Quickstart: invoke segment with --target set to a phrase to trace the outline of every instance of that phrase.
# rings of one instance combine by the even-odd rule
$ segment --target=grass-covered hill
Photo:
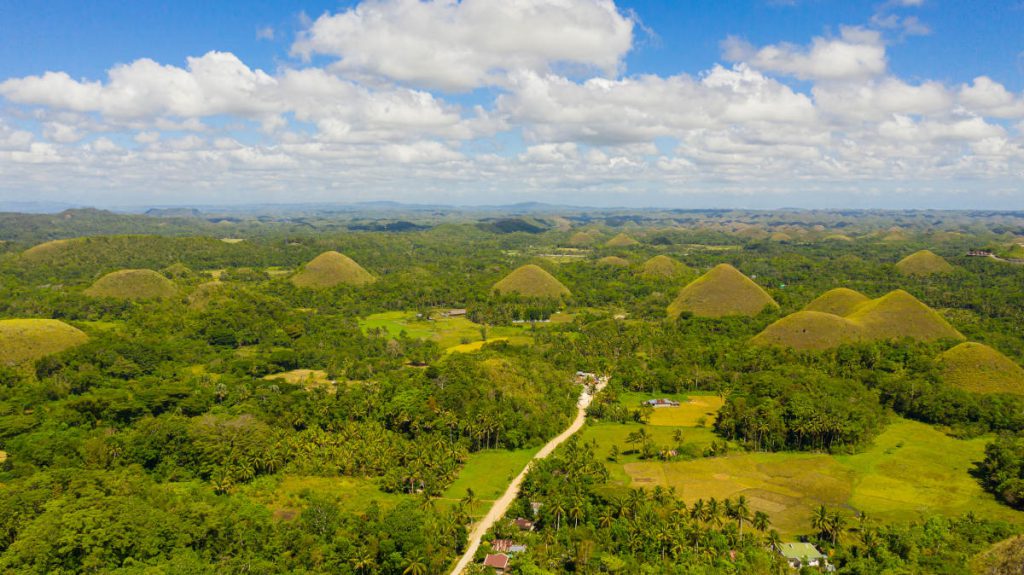
[[[628,267],[630,264],[630,262],[624,258],[616,256],[607,256],[599,259],[596,263],[603,266],[622,267]]]
[[[207,308],[209,304],[223,295],[226,284],[218,280],[213,280],[198,285],[188,297],[189,307],[200,310]]]
[[[954,267],[943,258],[929,250],[920,250],[900,260],[895,266],[897,270],[902,274],[921,277],[930,275],[950,273],[954,271]]]
[[[690,272],[690,268],[681,262],[665,255],[658,255],[651,258],[644,263],[641,270],[641,275],[648,278],[655,279],[663,279],[672,278],[684,275]]]
[[[804,310],[787,316],[771,324],[750,341],[757,345],[771,345],[806,350],[820,350],[858,341],[899,339],[907,337],[921,341],[933,341],[943,339],[964,340],[963,336],[938,313],[903,290],[896,290],[872,301],[854,290],[835,289],[830,291],[811,302]]]
[[[89,296],[131,300],[154,299],[161,299],[173,297],[177,292],[175,285],[163,275],[155,271],[146,269],[131,269],[117,271],[104,275],[83,292]]]
[[[83,332],[59,320],[47,319],[9,319],[0,321],[0,365],[15,365],[33,361],[48,355],[85,343],[89,337]]]
[[[803,310],[789,315],[774,322],[751,340],[751,344],[786,347],[808,350],[821,350],[859,341],[864,338],[861,326],[842,316],[824,312]]]
[[[937,359],[942,378],[945,382],[969,391],[981,393],[1010,393],[1024,395],[1024,369],[1000,352],[986,345],[973,342],[964,342],[940,354]]]
[[[567,240],[567,244],[574,247],[586,247],[591,245],[595,242],[595,238],[587,232],[580,231],[572,234]]]
[[[815,299],[803,308],[806,311],[813,311],[844,316],[850,313],[858,306],[870,300],[868,297],[854,290],[847,288],[837,288],[828,291]]]
[[[534,264],[527,264],[516,269],[501,280],[494,284],[492,291],[502,294],[516,294],[527,297],[554,298],[570,295],[569,289],[544,269]]]
[[[727,264],[720,264],[683,288],[668,308],[669,317],[677,317],[685,311],[697,316],[710,317],[720,317],[734,315],[742,315],[751,316],[756,315],[769,306],[778,306],[767,292],[731,265]]]
[[[318,289],[328,288],[343,284],[359,286],[374,282],[376,278],[352,259],[336,251],[329,251],[321,254],[305,265],[303,269],[294,275],[291,279],[292,283],[298,287]]]
[[[623,232],[608,240],[605,245],[608,247],[629,247],[637,245],[641,243]]]

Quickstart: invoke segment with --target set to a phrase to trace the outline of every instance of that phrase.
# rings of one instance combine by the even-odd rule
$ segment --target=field
[[[336,390],[336,384],[328,378],[328,373],[322,370],[300,369],[296,369],[291,371],[267,375],[262,379],[270,381],[277,380],[282,380],[287,383],[301,385],[308,389],[324,388],[328,393],[334,393]]]
[[[822,504],[845,508],[851,513],[863,511],[870,517],[884,521],[919,519],[934,514],[957,515],[971,511],[982,516],[1024,522],[1024,516],[1001,505],[983,491],[968,471],[983,455],[986,437],[965,441],[951,438],[925,424],[896,419],[867,451],[854,455],[838,456],[808,453],[748,453],[673,462],[623,460],[619,465],[611,464],[613,477],[628,477],[631,487],[672,486],[687,503],[700,499],[746,496],[752,508],[769,514],[775,527],[786,536],[808,531],[808,519],[813,509]],[[683,432],[687,439],[696,432],[711,432],[693,429]]]
[[[414,310],[374,314],[360,320],[360,327],[365,332],[371,329],[382,328],[396,338],[403,330],[409,338],[433,340],[444,350],[466,352],[478,350],[483,344],[480,330],[482,326],[463,317],[441,318],[430,320],[418,319]],[[509,326],[487,327],[487,341],[506,340],[513,344],[529,344],[532,340],[527,327]]]
[[[334,501],[345,512],[362,513],[373,500],[384,509],[392,507],[407,497],[400,494],[383,493],[372,480],[347,477],[332,477],[280,475],[260,478],[243,488],[245,494],[272,510],[277,518],[290,519],[298,515],[305,506],[305,499],[310,495],[327,498]]]
[[[518,450],[486,450],[472,453],[457,478],[442,495],[442,499],[453,504],[465,497],[467,488],[472,488],[479,503],[470,512],[470,516],[482,516],[492,502],[500,497],[511,481],[527,464],[531,460],[537,449],[522,449]]]

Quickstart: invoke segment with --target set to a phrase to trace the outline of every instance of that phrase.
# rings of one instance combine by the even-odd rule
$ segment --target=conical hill
[[[376,278],[352,259],[336,251],[329,251],[321,254],[305,265],[303,269],[294,275],[291,279],[292,283],[298,287],[318,289],[328,288],[343,284],[359,286],[375,282]]]
[[[534,264],[528,264],[518,268],[492,286],[493,291],[502,294],[516,294],[527,297],[548,298],[556,298],[570,295],[570,291],[558,280],[544,269]]]
[[[828,291],[812,301],[803,308],[806,311],[814,311],[827,313],[844,316],[850,313],[858,306],[870,300],[868,297],[854,290],[846,288],[837,288]]]
[[[940,354],[937,359],[943,381],[969,391],[981,393],[1003,393],[1024,394],[1024,369],[1002,353],[986,345],[973,342],[964,342]]]
[[[778,306],[767,292],[731,265],[720,264],[682,289],[677,297],[668,307],[669,317],[677,317],[684,312],[689,312],[697,316],[710,317],[719,317],[733,315],[755,316],[767,306]]]
[[[906,275],[921,276],[950,273],[954,271],[954,267],[950,264],[942,257],[928,250],[921,250],[902,259],[895,266],[899,272]]]
[[[102,297],[132,300],[172,298],[177,292],[175,285],[163,275],[155,271],[147,269],[128,269],[109,273],[100,278],[83,292],[87,295],[93,297]]]

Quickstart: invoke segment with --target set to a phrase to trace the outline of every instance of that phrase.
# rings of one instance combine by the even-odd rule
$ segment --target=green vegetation
[[[641,243],[624,233],[619,233],[605,243],[605,247],[619,248],[636,246]]]
[[[904,258],[894,265],[896,270],[905,275],[924,277],[939,274],[945,274],[952,273],[955,268],[940,256],[928,250],[921,250]]]
[[[650,279],[672,279],[689,274],[691,271],[686,265],[665,255],[657,255],[647,260],[642,266],[641,275]]]
[[[472,491],[473,495],[467,506],[467,512],[472,516],[479,516],[484,514],[491,503],[504,493],[511,480],[523,470],[533,457],[537,449],[520,449],[518,450],[482,450],[469,455],[457,479],[453,481],[442,495],[442,499],[453,504],[466,499],[468,491]]]
[[[567,241],[568,246],[581,247],[588,247],[595,243],[595,238],[590,234],[586,232],[574,232]]]
[[[976,342],[964,342],[940,354],[937,359],[943,381],[959,388],[978,393],[1008,393],[1024,395],[1024,369],[1004,355],[991,347]]]
[[[977,465],[977,473],[985,489],[995,494],[998,498],[1014,508],[1024,510],[1024,434],[1003,434],[995,441],[986,446],[984,460]]]
[[[971,564],[971,572],[977,575],[1014,575],[1019,574],[1024,563],[1024,536],[1019,535],[996,543],[975,557]]]
[[[611,266],[620,267],[630,267],[630,262],[622,257],[614,256],[607,256],[599,259],[596,263],[599,265]]]
[[[771,296],[749,278],[730,265],[720,264],[682,289],[678,295],[668,307],[668,315],[674,318],[685,312],[702,317],[719,317],[733,315],[755,316],[767,307],[777,307]]]
[[[328,251],[319,255],[304,266],[304,268],[292,277],[292,283],[298,287],[318,289],[329,288],[344,284],[347,285],[360,286],[377,281],[374,277],[357,263],[347,256],[335,251]]]
[[[60,352],[88,341],[88,336],[80,330],[61,321],[49,319],[8,319],[0,321],[0,365],[10,366],[31,362],[52,354]]]
[[[495,293],[509,295],[517,295],[532,298],[556,298],[570,295],[570,291],[559,281],[544,269],[534,264],[527,264],[516,269],[494,285],[492,289]]]
[[[101,277],[84,292],[87,296],[130,300],[171,298],[176,295],[177,289],[173,283],[165,277],[157,272],[146,269],[130,269],[112,272]]]

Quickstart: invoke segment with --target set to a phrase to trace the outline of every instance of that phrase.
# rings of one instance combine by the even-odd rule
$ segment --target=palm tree
[[[746,496],[740,495],[733,508],[734,517],[736,518],[739,524],[739,536],[742,538],[743,521],[748,518],[750,512]]]
[[[839,511],[836,511],[830,515],[827,522],[828,529],[831,535],[833,547],[837,545],[838,539],[840,534],[846,526],[846,520]]]
[[[566,511],[563,504],[560,500],[556,500],[553,504],[551,511],[553,512],[556,518],[556,533],[560,528],[560,520],[561,516],[565,514]]]
[[[760,511],[756,511],[753,517],[752,522],[753,527],[758,531],[762,533],[767,529],[771,522],[769,516],[764,512]]]
[[[781,538],[779,534],[776,530],[773,529],[769,531],[767,536],[766,541],[769,547],[773,550],[778,551],[781,545]]]
[[[821,505],[815,513],[811,521],[812,528],[818,530],[819,534],[827,534],[828,526],[828,511],[824,505]]]
[[[576,498],[573,502],[572,507],[568,511],[569,516],[573,519],[574,523],[574,529],[578,527],[579,520],[582,518],[584,513],[582,507],[580,498]]]
[[[364,549],[361,554],[354,557],[350,560],[353,565],[353,568],[356,573],[365,574],[372,572],[375,565],[375,557],[368,550]]]
[[[477,500],[476,499],[474,490],[470,487],[466,487],[466,494],[460,502],[466,505],[471,513],[474,507]]]
[[[613,511],[611,507],[606,507],[602,512],[598,520],[599,527],[606,529],[609,528],[614,521],[614,515]]]
[[[409,562],[403,571],[403,575],[426,575],[428,568],[421,558],[414,558]]]

